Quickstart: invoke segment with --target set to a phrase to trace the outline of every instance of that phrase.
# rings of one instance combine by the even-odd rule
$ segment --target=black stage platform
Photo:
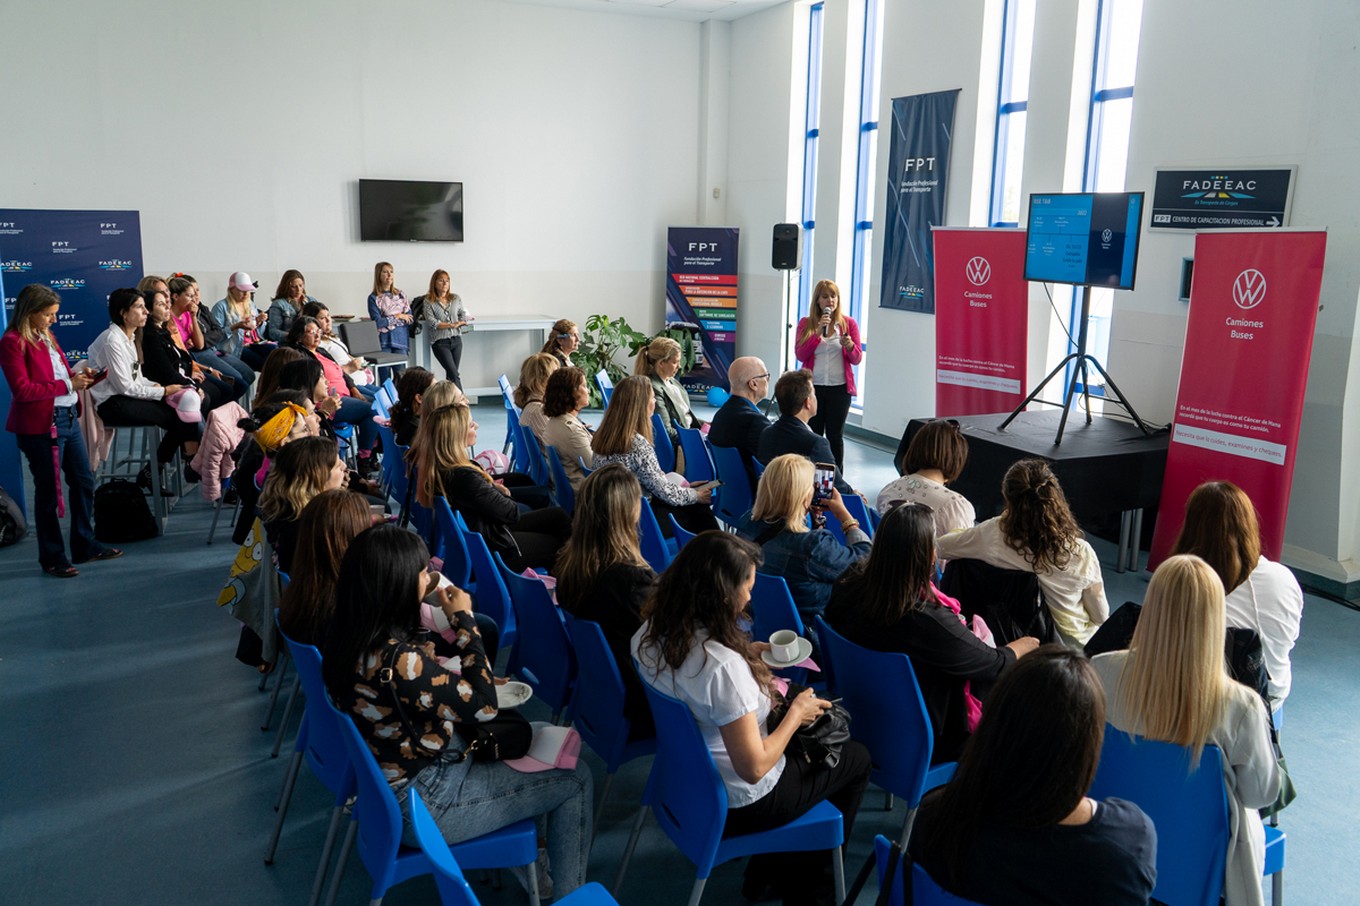
[[[963,473],[950,486],[973,502],[979,521],[999,514],[1002,508],[1001,484],[1005,471],[1017,460],[1036,456],[1050,461],[1079,523],[1088,530],[1104,534],[1112,523],[1117,526],[1119,514],[1158,506],[1170,435],[1164,430],[1145,437],[1134,424],[1098,417],[1088,426],[1079,410],[1071,414],[1060,446],[1053,443],[1061,413],[1053,410],[1022,413],[1003,431],[997,429],[1010,413],[958,417],[969,444],[969,458]],[[899,465],[912,436],[928,419],[912,419],[903,435],[895,462]]]

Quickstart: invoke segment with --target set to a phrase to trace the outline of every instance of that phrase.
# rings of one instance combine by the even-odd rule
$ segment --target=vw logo
[[[1232,294],[1233,300],[1237,306],[1243,309],[1251,309],[1257,306],[1264,300],[1268,283],[1260,271],[1253,268],[1249,268],[1239,273],[1233,283]]]
[[[991,274],[991,267],[987,259],[980,256],[975,256],[968,261],[965,270],[966,276],[970,283],[976,286],[983,286],[989,281]]]
[[[1103,242],[1108,243],[1112,240],[1113,233],[1111,229],[1107,228],[1102,231],[1101,237]]]

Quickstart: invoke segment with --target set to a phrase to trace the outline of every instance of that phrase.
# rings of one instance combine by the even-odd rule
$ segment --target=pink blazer
[[[851,348],[842,350],[846,387],[850,396],[858,395],[852,366],[862,362],[863,353],[858,325],[853,318],[847,316],[845,320],[847,333],[852,341]],[[820,332],[814,332],[804,340],[796,343],[795,352],[801,368],[812,371],[817,347],[821,339]],[[796,328],[795,337],[801,337],[810,319],[802,318]]]
[[[16,330],[8,330],[0,338],[0,363],[11,390],[13,401],[6,422],[6,430],[16,434],[37,435],[49,435],[53,424],[55,399],[69,392],[66,383],[55,376],[47,347],[40,343],[27,342]],[[58,353],[63,353],[54,337],[53,343]],[[67,373],[71,374],[70,365],[66,364]]]

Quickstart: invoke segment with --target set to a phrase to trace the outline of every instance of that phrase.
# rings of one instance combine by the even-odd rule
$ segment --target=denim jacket
[[[830,599],[834,583],[852,563],[868,555],[871,549],[870,537],[858,528],[852,528],[846,538],[848,546],[842,544],[829,530],[817,529],[804,533],[795,533],[784,528],[763,544],[764,562],[760,572],[785,578],[798,610],[805,622],[822,613]],[[753,542],[773,526],[773,522],[755,521],[748,510],[737,526],[737,534]]]

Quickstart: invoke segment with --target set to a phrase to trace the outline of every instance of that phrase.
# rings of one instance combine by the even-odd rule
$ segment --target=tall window
[[[1099,0],[1083,180],[1083,190],[1094,192],[1124,190],[1133,105],[1134,84],[1144,0]],[[1108,360],[1110,328],[1115,292],[1107,289],[1093,289],[1091,295],[1088,352],[1104,365]],[[1103,378],[1092,369],[1090,390],[1093,395],[1104,396]],[[1080,293],[1073,293],[1072,313],[1074,337],[1081,313]]]
[[[1019,225],[1022,201],[1020,191],[1027,117],[1027,104],[1034,30],[1035,0],[1005,0],[1003,11],[1003,30],[1000,61],[991,194],[988,220],[991,226],[1014,227]]]
[[[804,153],[802,183],[801,223],[803,231],[800,267],[797,294],[797,312],[801,316],[809,309],[811,288],[814,284],[813,273],[817,176],[817,155],[819,135],[822,72],[821,67],[823,33],[824,3],[816,3],[810,8],[807,59],[807,73]]]
[[[870,278],[869,270],[872,245],[878,123],[881,75],[881,27],[884,0],[865,0],[863,38],[861,58],[859,118],[856,166],[856,182],[852,246],[852,265],[847,313],[859,324],[862,338],[867,336],[867,323],[871,307],[867,300]],[[859,394],[852,401],[853,408],[862,411],[866,382],[859,380]]]

